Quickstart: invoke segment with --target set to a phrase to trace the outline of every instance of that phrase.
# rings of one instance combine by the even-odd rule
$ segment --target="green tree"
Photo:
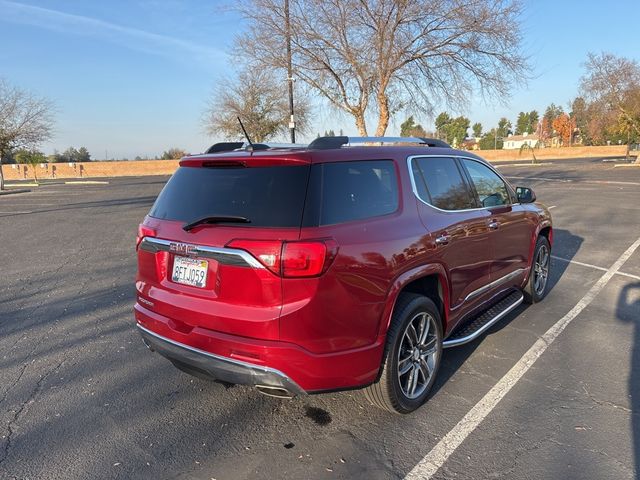
[[[537,133],[539,121],[540,121],[539,117],[539,113],[536,110],[532,110],[529,114],[529,122],[528,129],[527,131],[531,134],[533,134]]]
[[[70,147],[62,153],[63,161],[66,162],[75,162],[77,158],[78,154],[78,152],[74,147]]]
[[[448,139],[450,137],[452,142],[456,147],[460,147],[468,135],[468,130],[470,127],[470,120],[464,116],[460,116],[454,119],[453,119],[449,127]]]
[[[445,112],[441,112],[436,118],[435,121],[436,133],[439,138],[445,138],[446,140],[446,136],[445,127],[450,123],[452,119],[449,114]]]
[[[470,120],[463,116],[461,116],[454,118],[445,112],[441,112],[435,120],[435,124],[439,138],[444,138],[445,141],[453,145],[460,146],[467,136],[468,130],[470,127]]]
[[[571,108],[570,117],[574,119],[578,130],[584,144],[590,144],[591,142],[588,125],[589,123],[589,114],[588,105],[584,97],[578,96],[571,103]]]
[[[529,113],[520,112],[516,121],[516,125],[515,132],[516,135],[521,135],[526,132],[528,132],[528,128],[530,123],[529,117]]]
[[[478,122],[477,122],[473,124],[472,129],[474,138],[478,138],[482,137],[482,124]]]
[[[77,151],[76,160],[78,162],[90,162],[91,160],[91,156],[88,150],[84,147],[80,147]]]
[[[413,116],[409,116],[401,125],[400,134],[401,137],[425,137],[428,135],[424,129],[420,124],[416,124]]]
[[[547,107],[543,116],[542,125],[542,130],[541,135],[543,139],[548,139],[553,137],[553,121],[564,112],[561,106],[557,106],[553,103]]]
[[[511,132],[512,134],[512,123],[505,117],[501,117],[498,123],[497,134],[497,136],[503,138],[507,137]]]
[[[493,150],[494,148],[501,149],[503,148],[503,141],[501,137],[497,138],[496,139],[497,133],[495,128],[489,131],[482,136],[479,142],[479,148],[482,150]]]
[[[37,172],[38,165],[46,162],[46,157],[41,151],[33,150],[22,149],[16,152],[15,156],[18,163],[23,164],[29,165],[32,169],[35,182],[38,183]]]
[[[15,159],[15,152],[11,150],[10,150],[6,152],[5,152],[0,160],[0,164],[15,164],[17,163]]]

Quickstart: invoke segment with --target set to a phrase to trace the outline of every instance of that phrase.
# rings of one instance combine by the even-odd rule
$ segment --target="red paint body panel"
[[[534,204],[445,212],[420,201],[413,192],[406,158],[428,151],[429,155],[476,157],[468,153],[447,149],[416,147],[365,147],[323,151],[292,150],[256,152],[238,152],[182,159],[181,166],[198,167],[210,162],[239,162],[248,167],[381,159],[395,161],[399,198],[397,210],[387,215],[333,225],[293,228],[263,228],[240,226],[204,226],[185,233],[180,222],[147,217],[143,224],[155,233],[155,238],[187,244],[223,248],[233,239],[276,240],[284,242],[326,240],[335,247],[324,274],[307,278],[284,278],[268,270],[220,263],[209,257],[207,286],[203,289],[174,283],[170,277],[175,254],[166,251],[150,252],[139,249],[136,288],[140,299],[134,308],[137,322],[149,330],[173,341],[219,355],[277,369],[287,375],[306,391],[320,391],[364,386],[375,381],[379,371],[387,330],[398,295],[406,285],[421,278],[433,276],[439,280],[445,336],[460,322],[483,306],[501,290],[522,286],[526,280],[536,239],[541,229],[551,225],[550,215],[544,207]],[[521,268],[523,274],[468,301],[469,295],[493,281]],[[444,233],[452,238],[447,246],[437,246],[434,239]],[[487,225],[493,220],[500,222],[500,229],[492,232]]]

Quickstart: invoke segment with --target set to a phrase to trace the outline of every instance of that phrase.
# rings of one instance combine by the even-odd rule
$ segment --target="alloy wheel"
[[[410,399],[415,399],[421,396],[429,385],[437,363],[437,356],[439,355],[437,335],[433,317],[425,312],[420,312],[414,316],[408,324],[403,334],[398,354],[397,370],[400,387],[404,395]]]
[[[540,296],[544,293],[548,279],[550,258],[549,251],[546,245],[542,245],[538,251],[534,265],[534,289],[536,294]]]

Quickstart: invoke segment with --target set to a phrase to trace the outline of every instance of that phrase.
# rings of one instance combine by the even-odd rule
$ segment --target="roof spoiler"
[[[213,145],[207,149],[204,153],[207,154],[212,154],[232,151],[241,149],[246,146],[246,142],[220,142]],[[269,146],[264,144],[253,144],[247,146],[249,150],[264,150],[269,148]]]
[[[311,142],[307,148],[317,150],[338,149],[345,145],[366,144],[378,145],[393,144],[412,144],[425,145],[430,147],[451,148],[448,144],[442,140],[429,138],[417,137],[358,137],[336,136],[330,136],[326,137],[320,137]]]

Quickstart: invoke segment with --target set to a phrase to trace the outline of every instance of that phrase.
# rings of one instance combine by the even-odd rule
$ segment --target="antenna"
[[[237,118],[238,120],[245,137],[251,148],[253,148],[253,144],[247,133],[247,132],[239,116]]]

